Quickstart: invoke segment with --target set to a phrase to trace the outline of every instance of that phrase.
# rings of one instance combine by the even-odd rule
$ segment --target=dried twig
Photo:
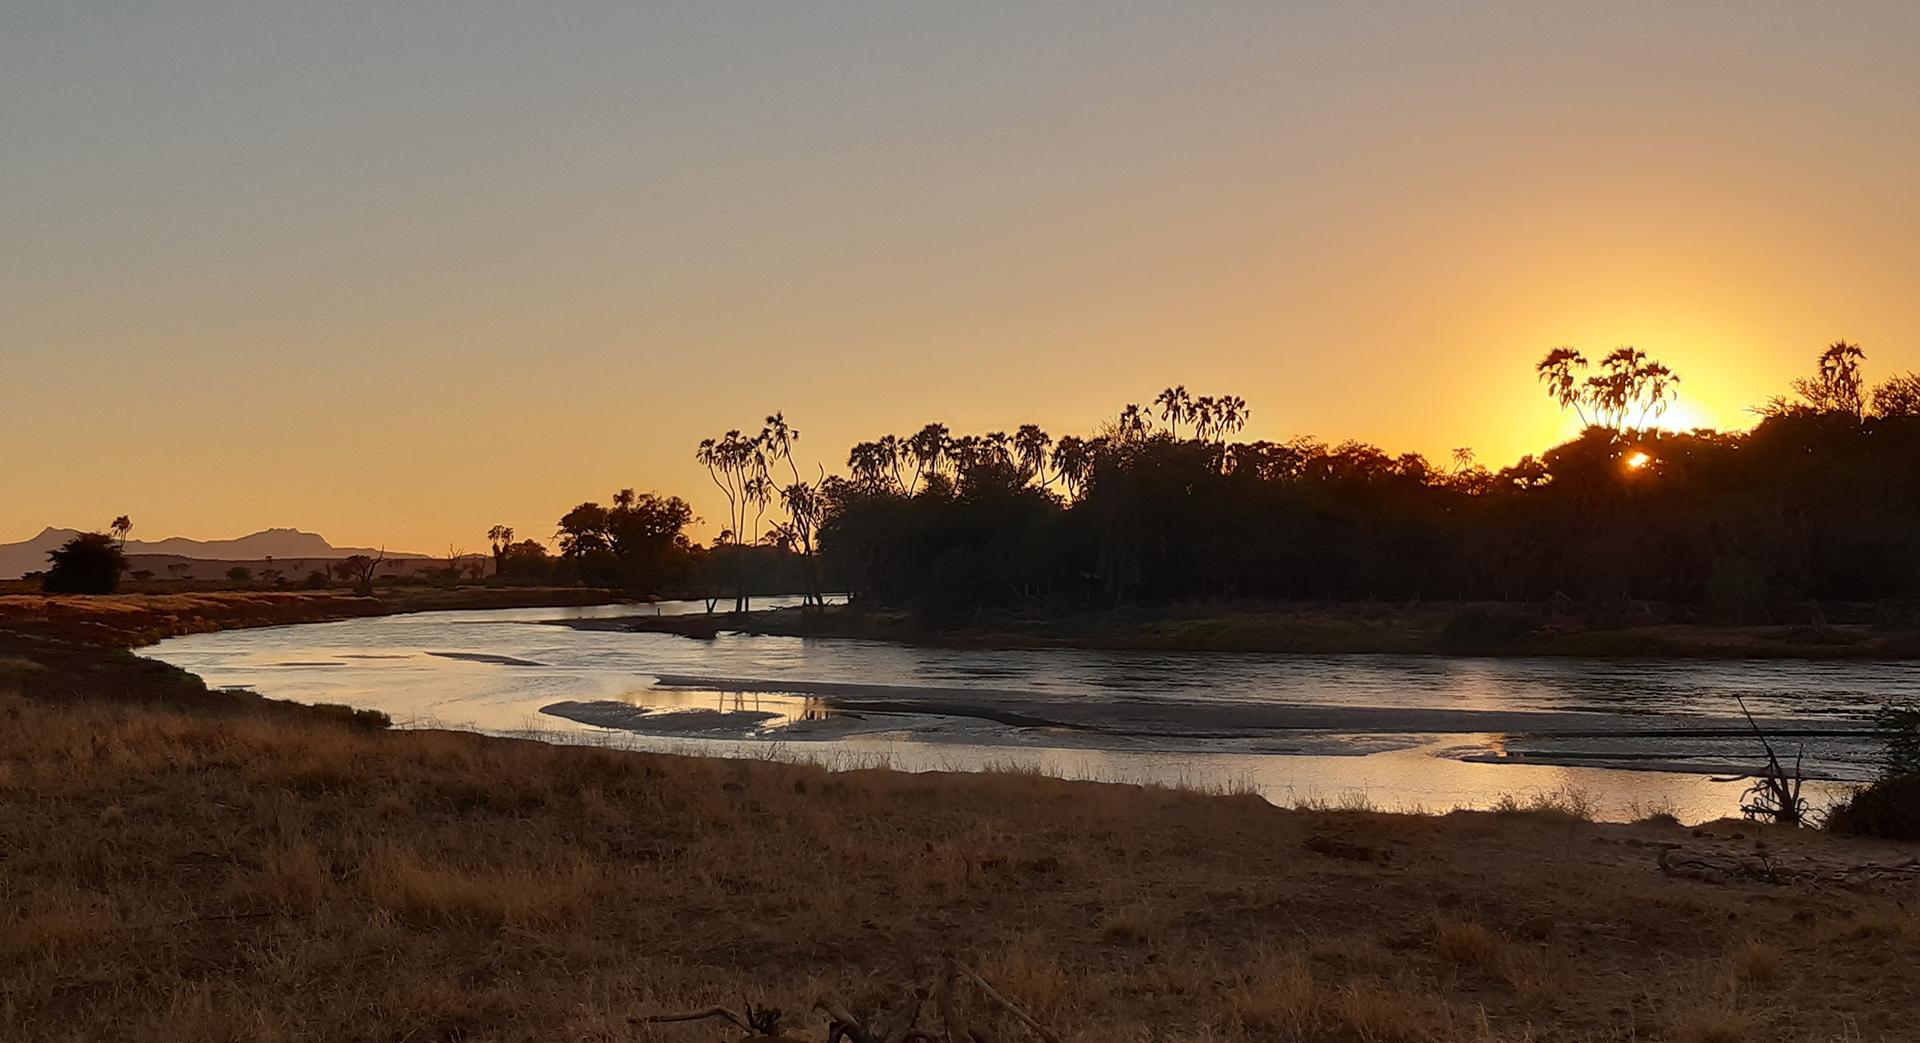
[[[950,959],[951,964],[976,984],[989,997],[1049,1043],[1062,1043],[1060,1037],[1045,1026],[1020,1006],[1000,993],[979,974],[959,961]]]

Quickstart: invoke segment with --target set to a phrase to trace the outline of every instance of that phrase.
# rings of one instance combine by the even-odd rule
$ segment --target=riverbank
[[[820,997],[863,1012],[898,1004],[945,956],[958,959],[1069,1042],[1229,1040],[1896,1040],[1912,1025],[1906,970],[1920,953],[1912,848],[1736,824],[1598,826],[1549,801],[1539,811],[1430,817],[1279,809],[1256,799],[1001,774],[919,775],[624,753],[439,732],[368,732],[310,716],[213,715],[101,702],[55,705],[0,695],[0,904],[0,1039],[275,1039],[712,1040],[713,1026],[636,1026],[633,1018],[748,1002],[779,1007],[796,1038],[823,1039]],[[962,1016],[1008,1040],[1033,1038],[977,991],[960,997]]]
[[[961,648],[1074,648],[1164,651],[1633,658],[1920,660],[1920,629],[1904,619],[1869,621],[1869,609],[1856,609],[1831,621],[1811,614],[1808,621],[1737,625],[1702,622],[1678,606],[1568,607],[1485,604],[1288,603],[1251,605],[1182,605],[1090,611],[1054,616],[1005,615],[935,622],[902,611],[866,610],[850,606],[759,611],[721,623],[723,627],[749,633],[847,637]],[[637,618],[627,621],[603,619],[567,623],[591,629],[665,629],[683,624]]]
[[[191,675],[100,643],[0,629],[0,888],[0,1039],[421,1039],[706,1041],[712,1026],[638,1025],[632,1019],[749,1001],[786,1010],[785,1031],[812,1043],[826,1032],[813,1001],[827,996],[863,1012],[896,1005],[946,957],[957,959],[1072,1043],[1324,1040],[1478,1043],[1531,1040],[1899,1040],[1912,1024],[1904,972],[1920,954],[1915,848],[1735,823],[1593,825],[1578,793],[1551,794],[1506,812],[1416,816],[1279,808],[1251,796],[1061,781],[1027,773],[902,774],[564,747],[454,732],[380,730],[369,721],[207,688]],[[1032,1037],[976,990],[960,997],[961,1015],[1011,1041]]]
[[[45,636],[116,648],[133,648],[169,637],[231,629],[329,621],[415,612],[612,604],[628,599],[618,592],[601,588],[464,586],[440,588],[382,588],[366,598],[342,591],[258,591],[80,596],[25,594],[0,595],[0,633]]]

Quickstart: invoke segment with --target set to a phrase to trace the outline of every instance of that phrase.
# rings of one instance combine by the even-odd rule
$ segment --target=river
[[[439,612],[193,635],[167,640],[143,651],[224,687],[245,687],[276,698],[377,708],[405,727],[442,727],[670,752],[811,760],[833,767],[889,766],[904,770],[1037,770],[1063,777],[1255,791],[1278,803],[1326,803],[1438,812],[1548,793],[1580,793],[1607,819],[1665,811],[1691,822],[1737,813],[1747,774],[1761,764],[1760,745],[1739,706],[1743,701],[1785,759],[1801,756],[1815,806],[1874,769],[1870,714],[1885,699],[1920,701],[1920,663],[1770,661],[1515,659],[922,648],[879,642],[722,634],[716,640],[577,628],[568,623],[648,612],[700,612],[698,602],[659,605]]]

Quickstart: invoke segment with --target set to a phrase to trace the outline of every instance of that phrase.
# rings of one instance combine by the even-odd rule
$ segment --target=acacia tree
[[[1876,387],[1872,394],[1873,414],[1880,418],[1920,416],[1920,373],[1909,372],[1903,375],[1894,375]]]
[[[614,498],[615,507],[606,508],[593,501],[579,504],[560,519],[557,537],[563,558],[569,559],[577,574],[603,582],[616,582],[627,588],[655,592],[679,583],[690,560],[691,546],[683,531],[694,519],[691,507],[678,497],[622,489]]]
[[[362,554],[351,555],[334,566],[336,574],[352,583],[354,595],[369,598],[373,593],[373,581],[375,572],[384,559],[384,548],[381,548],[376,557]]]

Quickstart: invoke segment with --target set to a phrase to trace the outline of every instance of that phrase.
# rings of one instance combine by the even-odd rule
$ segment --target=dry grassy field
[[[1068,1041],[1911,1040],[1920,1003],[1914,878],[1857,869],[1909,861],[1915,850],[1727,823],[1696,831],[1670,825],[1600,826],[1554,811],[1428,817],[1279,809],[1252,797],[1079,783],[1016,775],[914,775],[643,755],[443,733],[367,731],[294,713],[215,712],[0,694],[0,1040],[714,1041],[743,1035],[720,1022],[644,1025],[646,1015],[752,1002],[786,1009],[785,1033],[812,1042],[826,1035],[816,999],[880,1010],[947,956],[960,960]],[[1706,880],[1661,871],[1662,850],[1744,861],[1769,875]],[[976,993],[961,995],[965,1017],[1003,1042],[1036,1037]]]

